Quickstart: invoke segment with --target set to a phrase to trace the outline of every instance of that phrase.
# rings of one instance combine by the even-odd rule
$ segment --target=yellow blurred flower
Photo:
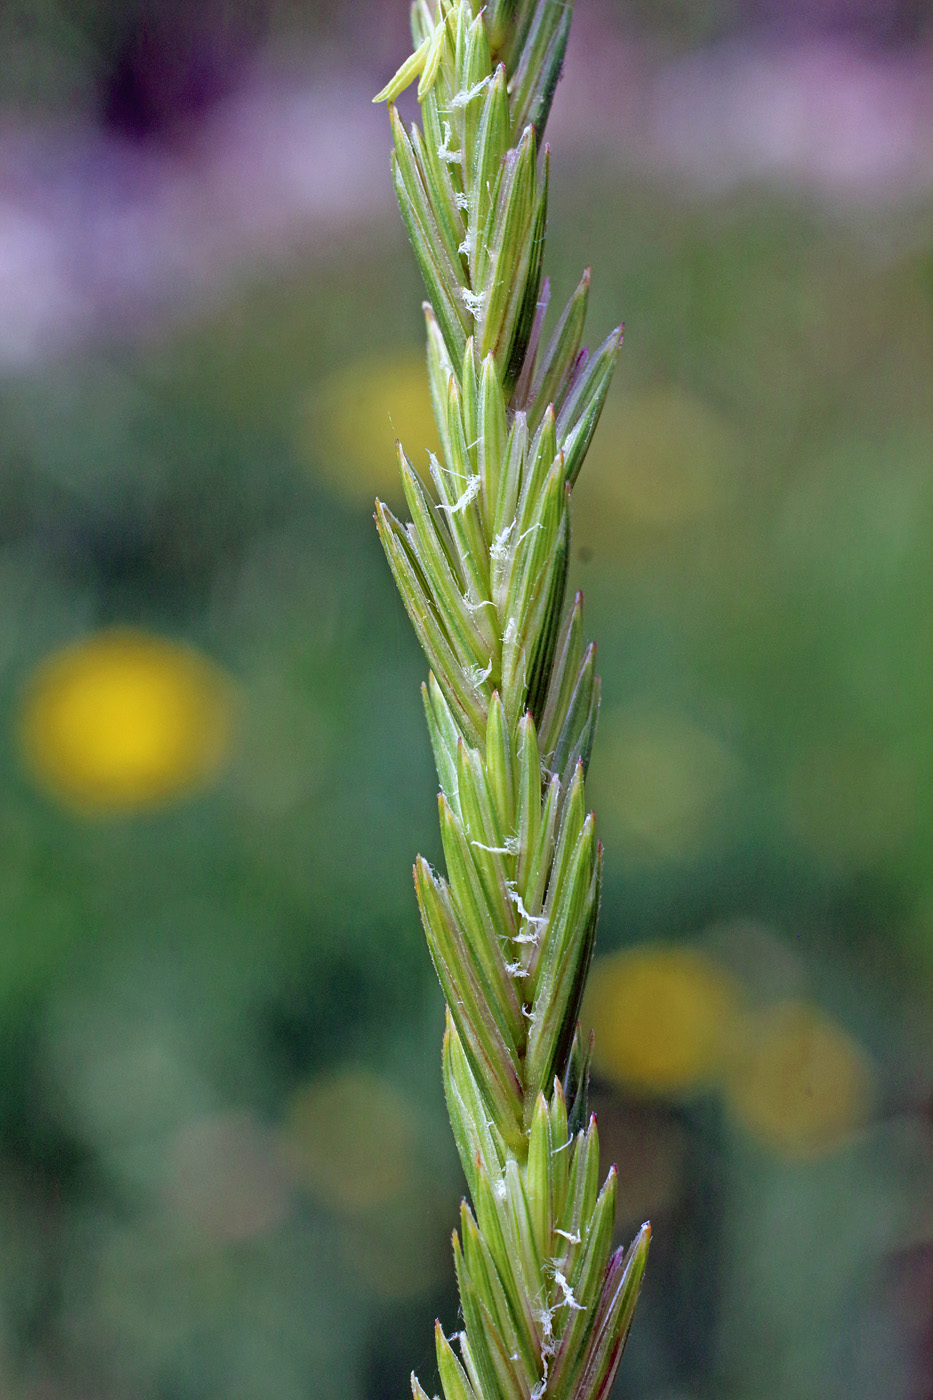
[[[285,1159],[293,1176],[329,1206],[351,1213],[364,1212],[401,1196],[411,1184],[415,1172],[416,1122],[410,1105],[385,1078],[363,1068],[347,1067],[313,1082],[293,1100],[284,1130]]]
[[[608,1078],[638,1091],[672,1096],[709,1081],[722,1066],[739,1001],[739,988],[727,970],[696,949],[657,945],[623,950],[595,962],[584,1006],[584,1020],[595,1032],[594,1065]]]
[[[376,494],[392,501],[402,498],[395,442],[401,441],[409,457],[420,471],[428,449],[437,451],[438,439],[432,411],[425,356],[404,351],[389,356],[359,362],[339,371],[319,385],[309,402],[304,429],[308,438],[306,453],[334,490],[351,501],[371,504]]]
[[[872,1074],[868,1060],[854,1040],[818,1009],[803,1002],[786,1001],[747,1017],[737,1041],[734,1060],[726,1079],[727,1098],[735,1115],[747,1130],[777,1153],[793,1158],[805,1158],[836,1149],[867,1119],[872,1098]]]
[[[606,716],[601,724],[599,760],[593,771],[592,794],[605,831],[622,844],[628,857],[649,863],[680,858],[701,847],[713,827],[719,802],[738,779],[739,764],[716,737],[677,714],[644,715],[634,712]]]
[[[711,405],[672,384],[611,396],[583,469],[585,483],[575,501],[575,541],[603,556],[628,552],[635,537],[668,533],[719,510],[731,497],[735,483],[738,446],[733,428]]]
[[[158,805],[209,780],[216,773],[230,745],[233,687],[217,666],[184,645],[128,629],[111,629],[70,646],[48,658],[35,673],[23,698],[19,734],[24,755],[37,778],[61,800],[86,811],[109,812]]]

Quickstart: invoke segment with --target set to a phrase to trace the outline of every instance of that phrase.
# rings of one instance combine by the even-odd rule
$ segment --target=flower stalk
[[[399,445],[399,466],[411,522],[403,523],[377,501],[377,526],[395,580],[431,668],[423,701],[440,783],[439,811],[446,875],[419,858],[413,873],[424,930],[448,1007],[442,1069],[450,1118],[470,1193],[453,1243],[463,1322],[455,1348],[437,1325],[437,1357],[445,1400],[600,1400],[608,1393],[628,1335],[651,1234],[645,1225],[629,1249],[612,1251],[616,1172],[600,1186],[598,1130],[586,1107],[590,1047],[583,1044],[577,1019],[595,938],[603,853],[583,791],[600,703],[594,646],[584,644],[581,594],[566,604],[571,493],[597,424],[621,345],[620,326],[592,354],[581,346],[589,287],[587,271],[549,336],[544,336],[550,293],[543,271],[550,152],[541,143],[567,45],[572,6],[557,0],[415,0],[411,14],[414,52],[375,100],[389,102],[397,199],[426,284],[427,361],[441,450],[421,475]],[[422,125],[405,126],[394,100],[417,79]],[[412,1376],[414,1400],[425,1393]]]

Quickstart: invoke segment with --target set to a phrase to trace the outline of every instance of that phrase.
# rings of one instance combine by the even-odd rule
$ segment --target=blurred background
[[[434,780],[417,691],[424,667],[378,548],[370,514],[375,493],[395,499],[394,436],[416,456],[433,441],[423,374],[419,283],[391,197],[385,115],[368,100],[407,52],[405,0],[317,5],[311,0],[7,0],[0,11],[0,1199],[0,1392],[8,1400],[371,1400],[405,1396],[411,1367],[434,1389],[432,1319],[456,1326],[449,1234],[463,1187],[443,1110],[439,1058],[442,1005],[419,929],[409,872],[416,850],[438,859]],[[624,316],[628,343],[578,494],[574,571],[600,651],[604,704],[590,787],[608,852],[600,944],[585,1015],[599,1035],[594,1096],[608,1161],[620,1164],[620,1240],[650,1215],[656,1230],[647,1284],[615,1395],[620,1400],[921,1400],[933,1398],[933,977],[931,527],[933,316],[933,16],[924,0],[582,0],[555,109],[550,268],[557,303],[593,263],[592,338]]]

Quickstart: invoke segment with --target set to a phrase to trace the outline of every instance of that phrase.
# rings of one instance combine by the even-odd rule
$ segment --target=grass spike
[[[448,1007],[441,1065],[449,1116],[474,1209],[464,1204],[453,1250],[464,1328],[454,1339],[436,1329],[437,1358],[445,1400],[605,1400],[630,1327],[651,1236],[646,1226],[627,1253],[610,1254],[615,1198],[614,1170],[600,1187],[598,1132],[586,1106],[590,1051],[577,1022],[598,919],[602,850],[584,790],[600,703],[595,649],[584,638],[582,596],[566,604],[572,492],[601,413],[622,343],[618,328],[591,354],[582,345],[590,282],[588,268],[552,330],[548,329],[550,286],[543,272],[550,168],[544,133],[566,48],[573,5],[556,0],[416,0],[410,15],[414,50],[376,99],[389,103],[395,190],[426,288],[427,371],[441,449],[421,476],[400,448],[399,463],[411,523],[405,526],[377,502],[377,527],[395,579],[431,669],[422,697],[441,790],[438,804],[446,877],[418,858],[414,879],[425,934]],[[406,128],[393,103],[416,80],[422,124]],[[428,1399],[413,1377],[413,1400]]]

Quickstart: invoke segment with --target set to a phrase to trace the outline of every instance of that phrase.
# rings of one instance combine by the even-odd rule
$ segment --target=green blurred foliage
[[[13,1400],[47,1397],[379,1397],[403,1393],[410,1367],[424,1368],[435,1313],[455,1323],[447,1240],[461,1187],[439,1089],[440,998],[422,944],[408,873],[416,850],[437,860],[433,776],[417,691],[423,668],[354,482],[344,493],[308,410],[318,385],[359,364],[364,412],[367,365],[407,360],[420,344],[420,287],[395,223],[319,252],[300,273],[243,284],[216,313],[136,347],[108,343],[0,385],[0,841],[0,1245],[0,1389]],[[837,1152],[803,1163],[784,1160],[740,1130],[713,1096],[654,1102],[599,1084],[601,1127],[622,1172],[623,1232],[650,1210],[657,1239],[620,1396],[733,1400],[909,1400],[926,1363],[898,1294],[898,1259],[929,1240],[931,980],[930,519],[933,446],[933,237],[922,211],[839,217],[758,192],[694,202],[656,184],[558,164],[550,248],[556,302],[593,262],[592,339],[623,313],[630,329],[613,398],[580,485],[574,571],[598,645],[605,703],[591,790],[608,844],[601,950],[655,939],[701,941],[761,1000],[808,999],[842,1024],[874,1067],[874,1121]],[[165,811],[87,820],[59,807],[26,771],[15,742],[21,694],[39,662],[69,641],[118,622],[186,640],[224,667],[239,687],[239,731],[220,784]],[[344,1072],[383,1076],[408,1139],[409,1180],[376,1203],[327,1187],[328,1084]],[[49,64],[86,43],[104,10],[30,10]],[[341,1123],[339,1163],[353,1160],[359,1114]],[[359,1129],[359,1158],[370,1163],[389,1148]]]

